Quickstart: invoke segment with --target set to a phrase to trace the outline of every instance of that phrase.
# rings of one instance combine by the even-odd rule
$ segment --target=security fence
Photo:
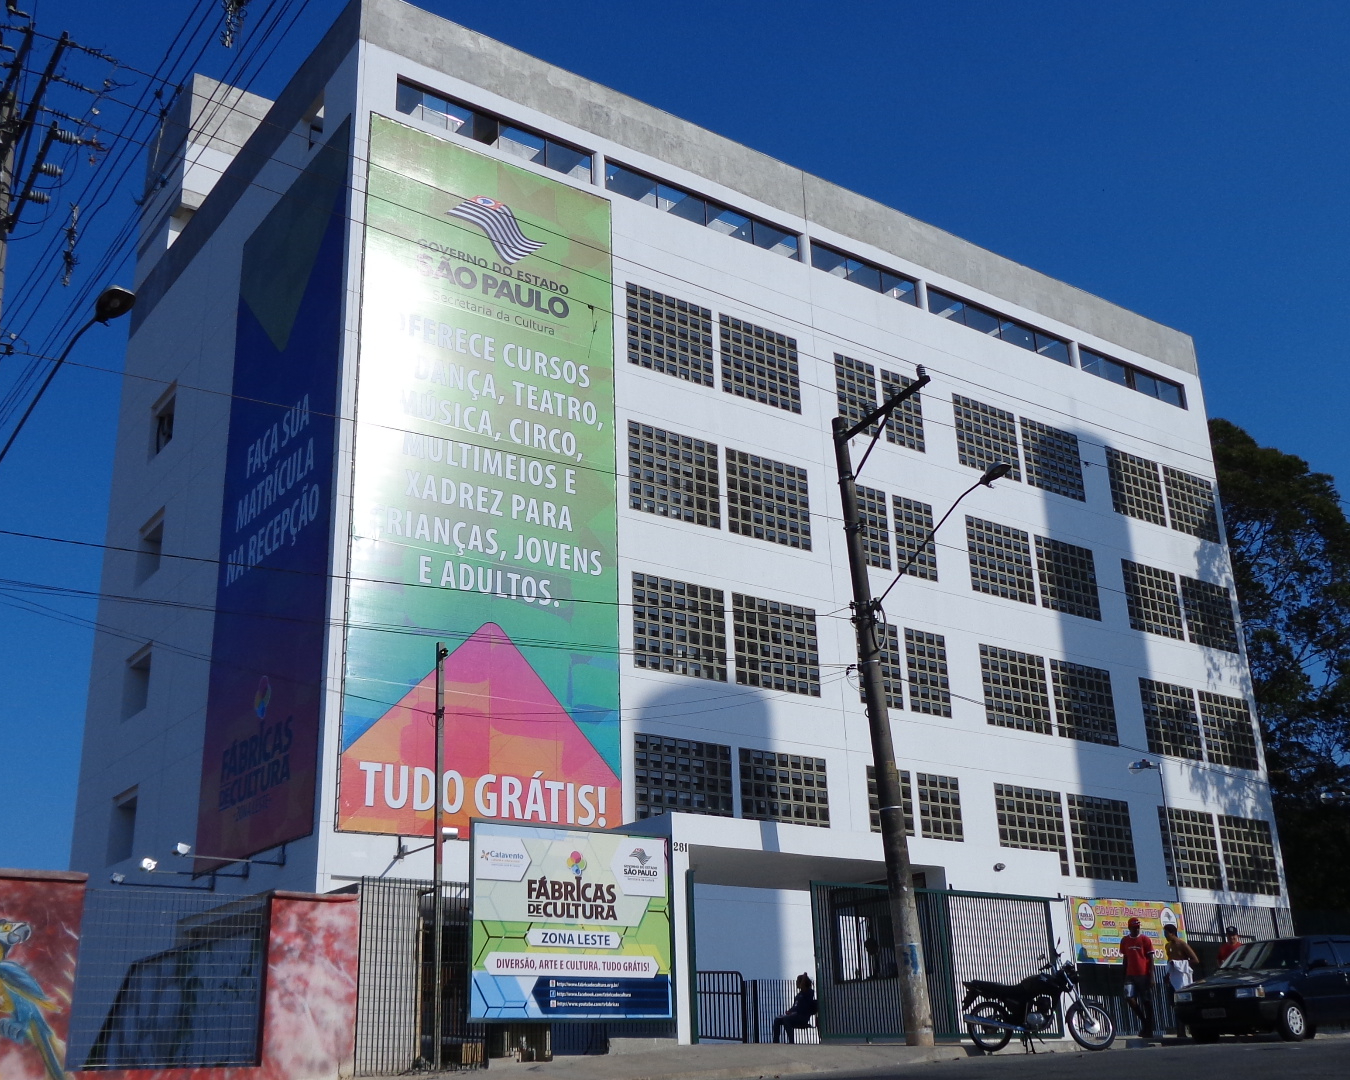
[[[725,1041],[751,1043],[771,1042],[774,1018],[784,1014],[792,1004],[797,991],[794,979],[746,979],[737,971],[698,971],[697,976],[697,1034],[700,1042]],[[811,1026],[793,1031],[796,1043],[817,1043],[821,1040],[813,1020]]]
[[[86,891],[67,1052],[66,1068],[160,1068],[202,1066],[259,1065],[260,1023],[266,971],[267,895],[226,897],[205,889],[124,886]]]
[[[1246,906],[1229,904],[1189,903],[1182,904],[1188,939],[1221,943],[1226,939],[1225,930],[1227,926],[1236,926],[1243,939],[1248,941],[1291,936],[1295,933],[1294,921],[1289,909],[1280,907]]]

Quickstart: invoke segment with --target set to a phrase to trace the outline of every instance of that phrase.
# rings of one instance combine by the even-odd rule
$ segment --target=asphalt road
[[[1183,1045],[1092,1053],[1044,1053],[1033,1056],[1021,1053],[1015,1046],[997,1054],[933,1064],[852,1072],[817,1074],[823,1080],[978,1080],[1081,1080],[1087,1074],[1094,1080],[1197,1080],[1221,1075],[1233,1080],[1261,1077],[1280,1077],[1286,1080],[1346,1080],[1350,1075],[1350,1038],[1318,1039],[1301,1043],[1225,1040],[1212,1046]],[[798,1075],[792,1080],[812,1080]]]

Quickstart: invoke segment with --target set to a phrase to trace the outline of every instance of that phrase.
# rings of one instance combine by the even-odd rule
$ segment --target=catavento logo
[[[480,195],[461,203],[446,213],[477,226],[486,234],[500,258],[508,264],[515,264],[545,246],[544,243],[531,240],[522,232],[511,210],[507,205],[489,197]]]
[[[478,854],[481,860],[497,865],[513,865],[524,863],[527,857],[524,852],[484,849]]]

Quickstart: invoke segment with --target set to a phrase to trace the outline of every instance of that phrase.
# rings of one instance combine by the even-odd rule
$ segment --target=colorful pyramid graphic
[[[458,825],[466,836],[470,816],[566,824],[618,825],[623,818],[619,779],[499,625],[486,622],[445,660],[445,768],[461,775],[462,787],[451,783],[448,793],[452,804],[462,790],[463,797],[456,812],[444,815],[446,825]],[[343,831],[432,836],[431,786],[434,754],[435,676],[432,670],[342,754],[338,828]],[[538,801],[527,800],[532,780],[568,785],[544,793],[542,817]],[[606,820],[587,821],[581,790],[585,785],[595,790],[588,800]],[[474,795],[480,778],[490,774],[498,779],[483,785],[481,799]],[[502,797],[502,792],[518,794],[518,805]],[[506,778],[520,781],[516,788]]]

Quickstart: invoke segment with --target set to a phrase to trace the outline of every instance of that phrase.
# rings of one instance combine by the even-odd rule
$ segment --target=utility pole
[[[433,796],[433,883],[433,957],[433,1051],[431,1059],[434,1069],[442,1066],[443,951],[443,879],[444,745],[445,695],[443,663],[449,652],[442,642],[436,642],[435,667],[435,738]]]
[[[851,427],[846,417],[835,417],[832,424],[853,593],[852,612],[858,643],[860,676],[870,731],[879,805],[880,824],[901,997],[902,1019],[908,1045],[933,1046],[934,1029],[903,810],[903,795],[896,763],[881,667],[879,604],[872,599],[849,440],[877,424],[872,446],[892,411],[930,381],[920,366],[917,379]]]

